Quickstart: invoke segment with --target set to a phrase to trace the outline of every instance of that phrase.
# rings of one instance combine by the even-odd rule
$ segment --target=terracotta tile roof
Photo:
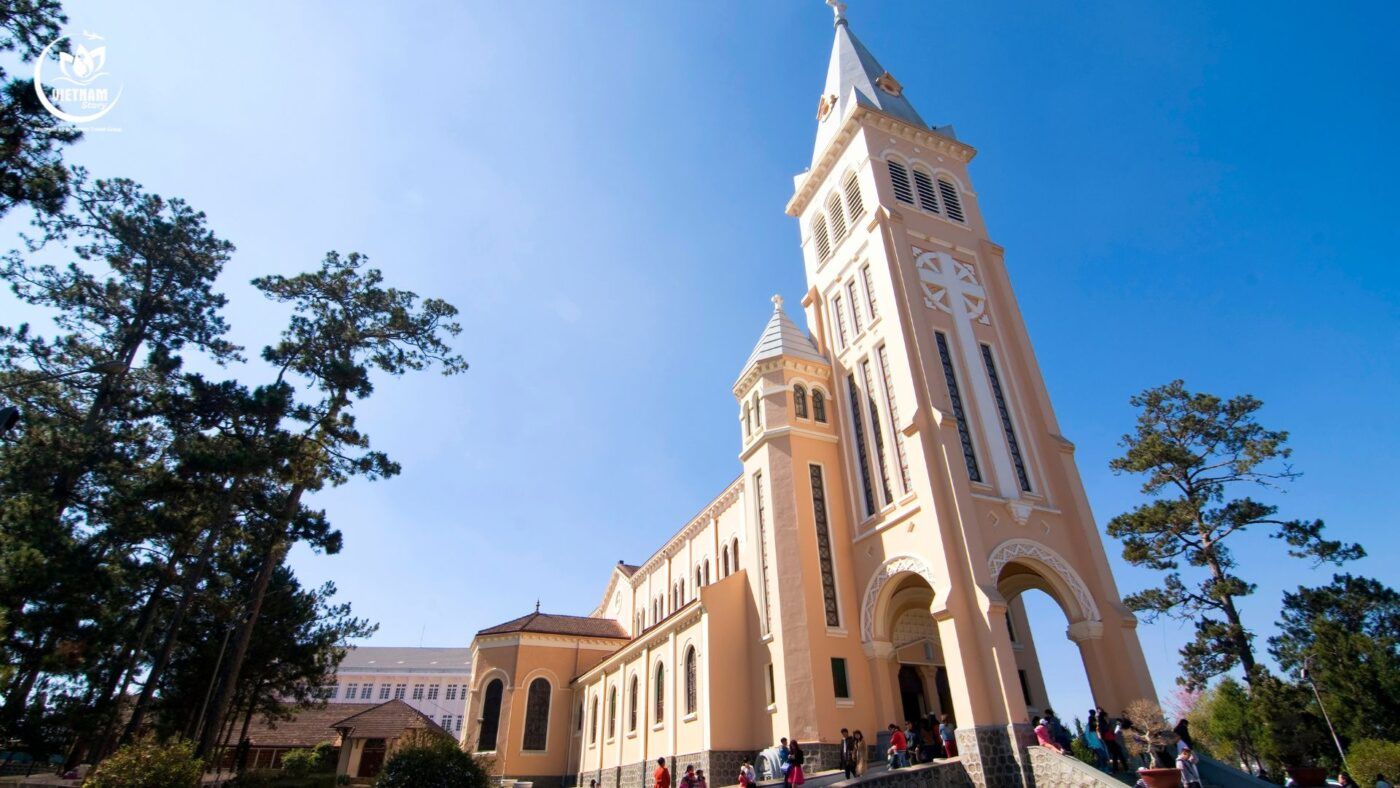
[[[536,612],[480,631],[478,635],[505,634],[519,632],[529,632],[618,639],[629,639],[629,635],[618,622],[612,619],[552,614]]]
[[[633,565],[624,563],[619,560],[618,567],[626,577],[630,577],[640,569],[640,565]]]
[[[447,732],[425,715],[401,700],[390,700],[346,717],[334,723],[333,727],[347,737],[392,739],[400,737],[407,731],[416,729],[434,732],[451,737]]]
[[[334,724],[348,716],[372,709],[378,704],[371,703],[341,703],[327,705],[323,708],[308,707],[297,710],[292,720],[280,720],[270,723],[260,716],[255,717],[249,728],[248,737],[253,747],[312,747],[320,743],[339,739]]]

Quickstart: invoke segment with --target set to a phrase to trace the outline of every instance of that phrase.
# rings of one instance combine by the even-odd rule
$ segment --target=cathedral
[[[704,768],[713,786],[733,784],[741,762],[786,736],[807,744],[808,772],[834,767],[841,728],[860,729],[873,746],[890,723],[948,715],[968,781],[977,786],[1023,785],[1031,717],[1046,706],[1046,688],[1019,594],[1031,588],[1046,592],[1064,611],[1097,704],[1116,714],[1137,698],[1156,698],[1131,615],[1119,596],[1075,463],[1073,443],[1060,432],[1004,263],[1004,250],[989,238],[968,168],[976,151],[947,127],[926,124],[900,83],[856,37],[837,0],[828,0],[837,16],[829,65],[818,106],[811,167],[797,177],[785,211],[798,222],[807,289],[799,306],[773,298],[773,311],[735,381],[739,475],[638,564],[615,564],[590,616],[533,613],[478,632],[473,642],[464,747],[489,757],[495,773],[506,779],[553,785],[649,786],[656,759]],[[806,331],[788,315],[800,308]]]

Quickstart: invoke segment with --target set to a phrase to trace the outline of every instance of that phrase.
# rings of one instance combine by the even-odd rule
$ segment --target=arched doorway
[[[910,665],[901,665],[898,674],[898,681],[903,715],[901,720],[918,722],[924,719],[930,711],[928,699],[925,694],[924,681],[918,670]]]
[[[993,551],[990,566],[997,578],[997,590],[1007,603],[1007,627],[1013,650],[1022,698],[1032,720],[1052,708],[1067,726],[1076,718],[1085,719],[1089,708],[1112,703],[1105,692],[1107,676],[1096,675],[1090,666],[1086,650],[1091,647],[1088,642],[1101,637],[1103,628],[1096,602],[1077,573],[1062,556],[1046,546],[1028,539],[1007,540]]]
[[[945,713],[952,715],[952,702],[945,660],[937,626],[930,611],[934,604],[935,592],[920,564],[916,566],[899,563],[900,570],[890,574],[878,585],[872,584],[867,611],[870,617],[863,623],[873,642],[889,644],[880,650],[889,655],[883,674],[890,683],[890,722],[911,722],[921,726]],[[895,559],[904,563],[909,559]]]

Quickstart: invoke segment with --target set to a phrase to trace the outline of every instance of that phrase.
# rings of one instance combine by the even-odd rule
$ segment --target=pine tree
[[[1254,418],[1263,402],[1247,395],[1224,400],[1209,394],[1189,392],[1180,380],[1136,394],[1129,402],[1140,410],[1135,431],[1123,436],[1124,455],[1109,462],[1114,472],[1145,475],[1141,490],[1153,499],[1109,521],[1107,533],[1123,542],[1123,557],[1131,564],[1165,572],[1163,586],[1131,594],[1123,601],[1150,621],[1165,615],[1195,624],[1195,639],[1181,649],[1182,683],[1201,689],[1209,679],[1240,665],[1251,684],[1255,681],[1256,662],[1252,633],[1241,619],[1236,600],[1253,592],[1255,586],[1234,572],[1238,565],[1227,541],[1250,529],[1261,530],[1286,543],[1289,556],[1339,564],[1366,554],[1359,545],[1324,539],[1322,520],[1288,520],[1277,518],[1277,507],[1246,497],[1231,497],[1239,488],[1274,489],[1298,476],[1286,462],[1290,455],[1287,432],[1265,429]],[[1201,575],[1193,580],[1183,580],[1182,563]]]

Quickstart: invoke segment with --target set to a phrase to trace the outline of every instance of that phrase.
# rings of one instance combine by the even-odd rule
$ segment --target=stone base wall
[[[1035,788],[1124,788],[1123,783],[1115,778],[1088,765],[1074,757],[1063,755],[1041,746],[1032,746],[1027,749],[1032,767]]]
[[[956,758],[929,764],[922,764],[905,768],[868,773],[864,776],[830,784],[828,788],[976,788],[960,760]]]
[[[1033,729],[1024,724],[958,728],[955,732],[958,753],[969,778],[977,788],[1031,788],[1035,785],[1031,765],[1026,748],[1034,742]]]
[[[708,785],[716,787],[737,784],[739,769],[745,761],[753,762],[757,751],[739,751],[708,751],[676,755],[667,759],[667,765],[672,774],[673,785],[677,785],[687,766],[703,769],[706,775]],[[572,785],[587,788],[592,780],[597,780],[599,788],[649,788],[652,784],[652,774],[657,766],[654,760],[598,770],[580,771]],[[819,745],[826,748],[835,747],[835,756],[823,755],[833,763],[839,761],[839,745]],[[813,763],[813,754],[807,756],[808,764]]]

